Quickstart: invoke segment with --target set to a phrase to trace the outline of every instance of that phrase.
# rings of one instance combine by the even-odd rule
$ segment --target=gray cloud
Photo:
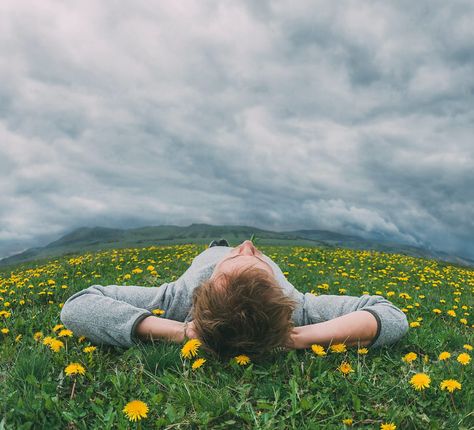
[[[465,0],[383,3],[370,1],[226,2],[149,3],[141,0],[117,7],[114,2],[85,2],[72,6],[50,0],[32,8],[30,2],[6,1],[0,5],[3,20],[0,29],[0,187],[0,257],[52,240],[80,225],[104,225],[115,227],[167,224],[186,225],[193,222],[246,224],[269,229],[318,228],[436,248],[474,258],[474,153],[473,146],[474,94],[473,3]]]

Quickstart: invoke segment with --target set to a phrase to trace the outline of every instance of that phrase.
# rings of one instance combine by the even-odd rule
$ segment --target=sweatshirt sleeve
[[[377,347],[395,342],[404,336],[408,331],[408,322],[405,314],[398,308],[382,296],[370,295],[364,295],[360,297],[329,295],[316,296],[310,293],[305,293],[304,306],[304,325],[314,324],[325,321],[356,311],[366,311],[371,313],[377,321],[378,328],[377,333],[370,346]]]
[[[123,347],[130,347],[136,344],[138,340],[134,335],[136,325],[147,316],[153,315],[152,310],[157,308],[165,310],[163,317],[167,317],[166,311],[171,305],[174,296],[175,282],[164,284],[158,287],[125,286],[111,285],[107,286],[93,285],[69,297],[63,306],[60,315],[61,321],[78,336],[84,336],[96,344],[104,344]]]

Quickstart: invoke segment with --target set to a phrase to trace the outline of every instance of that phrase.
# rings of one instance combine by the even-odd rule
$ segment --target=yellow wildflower
[[[246,355],[245,355],[242,354],[235,357],[236,362],[240,365],[246,365],[250,362],[250,358]]]
[[[43,336],[43,333],[39,331],[40,332],[35,332],[34,335],[34,337],[33,335],[35,341],[39,341]]]
[[[135,421],[140,420],[143,418],[147,418],[147,414],[149,409],[146,403],[139,400],[133,400],[124,407],[123,411],[127,417],[131,421]]]
[[[191,339],[185,343],[181,350],[181,355],[186,358],[191,358],[197,355],[197,352],[202,343],[197,339]]]
[[[449,359],[451,356],[450,352],[444,351],[440,353],[438,357],[439,360],[442,361]]]
[[[463,347],[465,349],[471,351],[473,350],[473,347],[469,344],[464,344]]]
[[[78,374],[83,375],[85,374],[85,369],[81,364],[77,363],[70,363],[65,369],[65,373],[69,376]]]
[[[323,346],[316,344],[312,344],[311,347],[312,351],[318,356],[325,356],[326,354],[326,353]]]
[[[409,352],[402,358],[402,362],[403,361],[407,363],[410,363],[417,359],[417,354],[413,352]]]
[[[63,329],[59,331],[58,336],[59,337],[71,337],[73,336],[73,332],[71,330],[67,329]]]
[[[357,351],[357,353],[360,355],[364,355],[369,353],[367,352],[369,352],[367,348],[363,347],[365,348],[359,348]]]
[[[0,333],[7,334],[8,334],[10,330],[7,328],[2,328],[0,331],[2,332]]]
[[[206,361],[207,360],[203,358],[199,358],[195,360],[192,365],[192,369],[194,370],[202,366]]]
[[[60,329],[64,327],[64,325],[62,324],[58,324],[54,326],[52,330],[55,332]]]
[[[59,351],[63,346],[64,348],[64,343],[60,340],[56,339],[52,339],[49,344],[50,349],[55,352],[59,352]]]
[[[351,365],[347,362],[345,361],[341,363],[341,364],[338,368],[339,371],[345,375],[347,375],[352,372],[354,372]]]
[[[96,347],[94,346],[88,346],[83,349],[83,351],[86,353],[91,353],[96,350]]]
[[[335,344],[330,346],[331,351],[335,353],[342,353],[347,351],[346,345],[343,343],[339,343],[341,344]]]
[[[353,419],[351,418],[347,418],[342,420],[342,423],[347,426],[352,426],[353,422]]]
[[[417,390],[423,390],[429,387],[431,380],[431,379],[427,374],[423,373],[417,373],[411,378],[410,382],[413,387]]]
[[[382,423],[380,427],[380,430],[396,430],[397,426],[393,423]]]
[[[155,315],[161,315],[165,313],[165,311],[161,309],[156,309],[152,310],[152,313]]]
[[[420,326],[420,322],[416,321],[412,322],[409,323],[411,324],[409,324],[411,328],[421,327]]]
[[[462,386],[457,380],[451,379],[447,379],[449,380],[443,380],[440,384],[441,391],[442,390],[446,390],[450,392],[451,393],[455,390],[461,390]]]
[[[471,360],[471,358],[469,354],[465,353],[458,354],[457,361],[463,365],[467,365]]]

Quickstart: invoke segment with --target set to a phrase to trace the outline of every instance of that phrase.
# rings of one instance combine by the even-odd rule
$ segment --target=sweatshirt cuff
[[[375,318],[377,322],[377,330],[375,336],[372,340],[368,347],[372,347],[380,336],[382,326],[380,317],[379,316],[376,311],[375,311],[371,309],[359,309],[370,313],[375,317]]]
[[[131,331],[130,334],[131,343],[133,344],[137,344],[142,340],[135,334],[136,327],[140,322],[149,316],[151,316],[154,314],[149,311],[145,311],[143,314],[139,315],[132,325]]]

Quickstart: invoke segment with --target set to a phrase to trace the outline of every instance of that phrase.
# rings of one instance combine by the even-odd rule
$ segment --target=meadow
[[[127,349],[93,345],[85,338],[63,327],[59,317],[62,305],[70,295],[93,284],[157,286],[175,280],[188,268],[193,258],[205,249],[204,245],[186,244],[182,245],[111,250],[55,259],[43,264],[25,264],[0,272],[0,429],[231,429],[235,428],[254,429],[474,429],[474,404],[472,371],[474,270],[443,263],[400,255],[343,249],[267,246],[258,247],[278,264],[290,282],[303,293],[349,295],[374,294],[386,297],[406,313],[410,326],[407,336],[394,345],[376,349],[338,347],[272,352],[267,363],[259,364],[247,360],[244,354],[223,364],[214,361],[195,345],[196,355],[191,354],[192,346],[158,341]]]

